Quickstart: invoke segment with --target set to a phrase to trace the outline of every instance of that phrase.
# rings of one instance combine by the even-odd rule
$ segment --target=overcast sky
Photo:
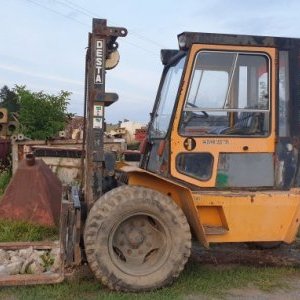
[[[106,118],[109,123],[125,119],[147,122],[155,97],[162,69],[160,61],[160,48],[177,48],[177,34],[183,31],[193,31],[300,37],[300,24],[299,19],[300,1],[258,0],[247,1],[227,0],[151,0],[147,1],[137,0],[110,1],[92,0],[0,0],[1,5],[0,14],[0,86],[7,85],[12,88],[16,84],[26,85],[31,90],[42,90],[53,93],[63,90],[72,92],[69,111],[82,115],[83,109],[83,97],[85,48],[87,44],[87,34],[91,29],[92,17],[106,18],[110,26],[126,27],[129,32],[128,37],[119,39],[120,64],[114,69],[107,73],[107,91],[119,93],[119,101],[106,110]]]

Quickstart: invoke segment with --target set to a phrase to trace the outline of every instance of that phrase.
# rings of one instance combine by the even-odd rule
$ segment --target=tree
[[[33,92],[29,90],[24,86],[17,86],[14,90],[18,97],[18,102],[20,106],[19,115],[20,131],[26,136],[33,139],[46,139],[55,136],[59,131],[64,129],[67,119],[67,109],[70,93],[66,91],[62,91],[56,95],[44,93],[43,91],[37,92]]]
[[[0,93],[0,107],[7,108],[8,111],[11,112],[18,112],[19,110],[19,106],[17,94],[12,90],[11,90],[5,85],[1,88]]]

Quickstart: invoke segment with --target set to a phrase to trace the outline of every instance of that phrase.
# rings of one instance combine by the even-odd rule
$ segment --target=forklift
[[[85,100],[86,124],[83,196],[87,216],[84,220],[83,246],[89,266],[99,281],[111,289],[121,291],[148,291],[169,285],[179,276],[190,256],[192,235],[207,249],[211,244],[244,242],[263,247],[273,247],[294,242],[299,228],[300,212],[300,176],[299,172],[300,122],[300,39],[293,38],[184,32],[178,35],[178,49],[161,50],[161,59],[164,66],[146,138],[140,145],[141,157],[139,168],[120,163],[116,167],[113,158],[104,152],[105,108],[117,100],[117,94],[105,92],[105,79],[106,71],[115,67],[119,60],[117,37],[126,37],[127,29],[117,27],[107,27],[106,20],[94,19],[86,57],[86,71]]]

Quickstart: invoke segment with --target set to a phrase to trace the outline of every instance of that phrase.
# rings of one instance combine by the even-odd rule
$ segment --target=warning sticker
[[[93,119],[93,128],[96,129],[102,129],[102,123],[103,125],[102,118],[103,117],[96,117],[94,118]]]
[[[101,105],[94,105],[94,116],[96,116],[103,117],[103,106]]]

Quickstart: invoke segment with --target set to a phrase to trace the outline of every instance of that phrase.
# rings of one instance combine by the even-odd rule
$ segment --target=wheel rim
[[[108,247],[110,256],[114,264],[117,268],[130,275],[145,275],[150,274],[156,271],[166,262],[171,250],[171,235],[164,223],[151,213],[132,213],[126,215],[116,223],[109,237]]]

